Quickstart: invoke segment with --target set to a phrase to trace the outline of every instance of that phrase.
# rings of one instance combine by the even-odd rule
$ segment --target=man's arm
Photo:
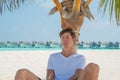
[[[79,77],[82,70],[83,69],[78,69],[74,72],[76,73],[68,80],[77,80]]]
[[[54,80],[55,74],[53,69],[48,69],[47,71],[47,75],[46,80]]]

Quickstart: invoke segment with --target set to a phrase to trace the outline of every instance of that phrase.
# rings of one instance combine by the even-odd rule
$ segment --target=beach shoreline
[[[24,68],[28,69],[37,75],[41,78],[45,78],[46,72],[47,62],[50,54],[53,53],[61,51],[59,50],[35,50],[31,51],[27,50],[26,51],[22,50],[23,51],[0,51],[0,80],[14,80],[14,78],[15,74],[18,69],[22,69]],[[120,68],[120,62],[119,64],[120,56],[120,50],[78,50],[78,53],[81,54],[85,55],[85,56],[87,60],[87,64],[91,62],[98,64],[100,67],[99,80],[106,80],[106,77],[109,80],[119,80]]]

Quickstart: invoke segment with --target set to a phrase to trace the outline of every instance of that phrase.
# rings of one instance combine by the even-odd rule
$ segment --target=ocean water
[[[15,47],[17,48],[0,48],[0,51],[21,51],[26,50],[24,51],[30,50],[28,51],[32,50],[30,51],[37,50],[61,50],[62,48],[61,47],[49,48],[44,48],[46,47],[42,48],[19,48]],[[120,48],[78,48],[78,50],[120,50]]]
[[[62,48],[0,48],[0,51],[14,51],[15,49],[15,51],[28,50],[60,50]]]

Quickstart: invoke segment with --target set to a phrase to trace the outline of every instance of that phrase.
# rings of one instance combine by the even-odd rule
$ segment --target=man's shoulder
[[[51,56],[56,56],[62,53],[60,52],[54,52],[56,53],[52,53]]]
[[[86,57],[82,54],[78,53],[76,53],[76,57],[80,58],[84,58]]]

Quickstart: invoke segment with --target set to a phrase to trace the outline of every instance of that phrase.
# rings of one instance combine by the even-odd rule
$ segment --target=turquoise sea
[[[17,51],[28,50],[60,50],[62,48],[0,48],[0,51],[15,51],[13,50]]]
[[[32,50],[30,51],[37,50],[61,50],[61,48],[0,48],[0,51],[23,51],[23,50],[25,51],[30,50],[28,51]],[[120,48],[115,48],[117,49],[113,48],[115,49],[109,48],[111,49],[105,48],[78,48],[78,50],[120,50]]]

